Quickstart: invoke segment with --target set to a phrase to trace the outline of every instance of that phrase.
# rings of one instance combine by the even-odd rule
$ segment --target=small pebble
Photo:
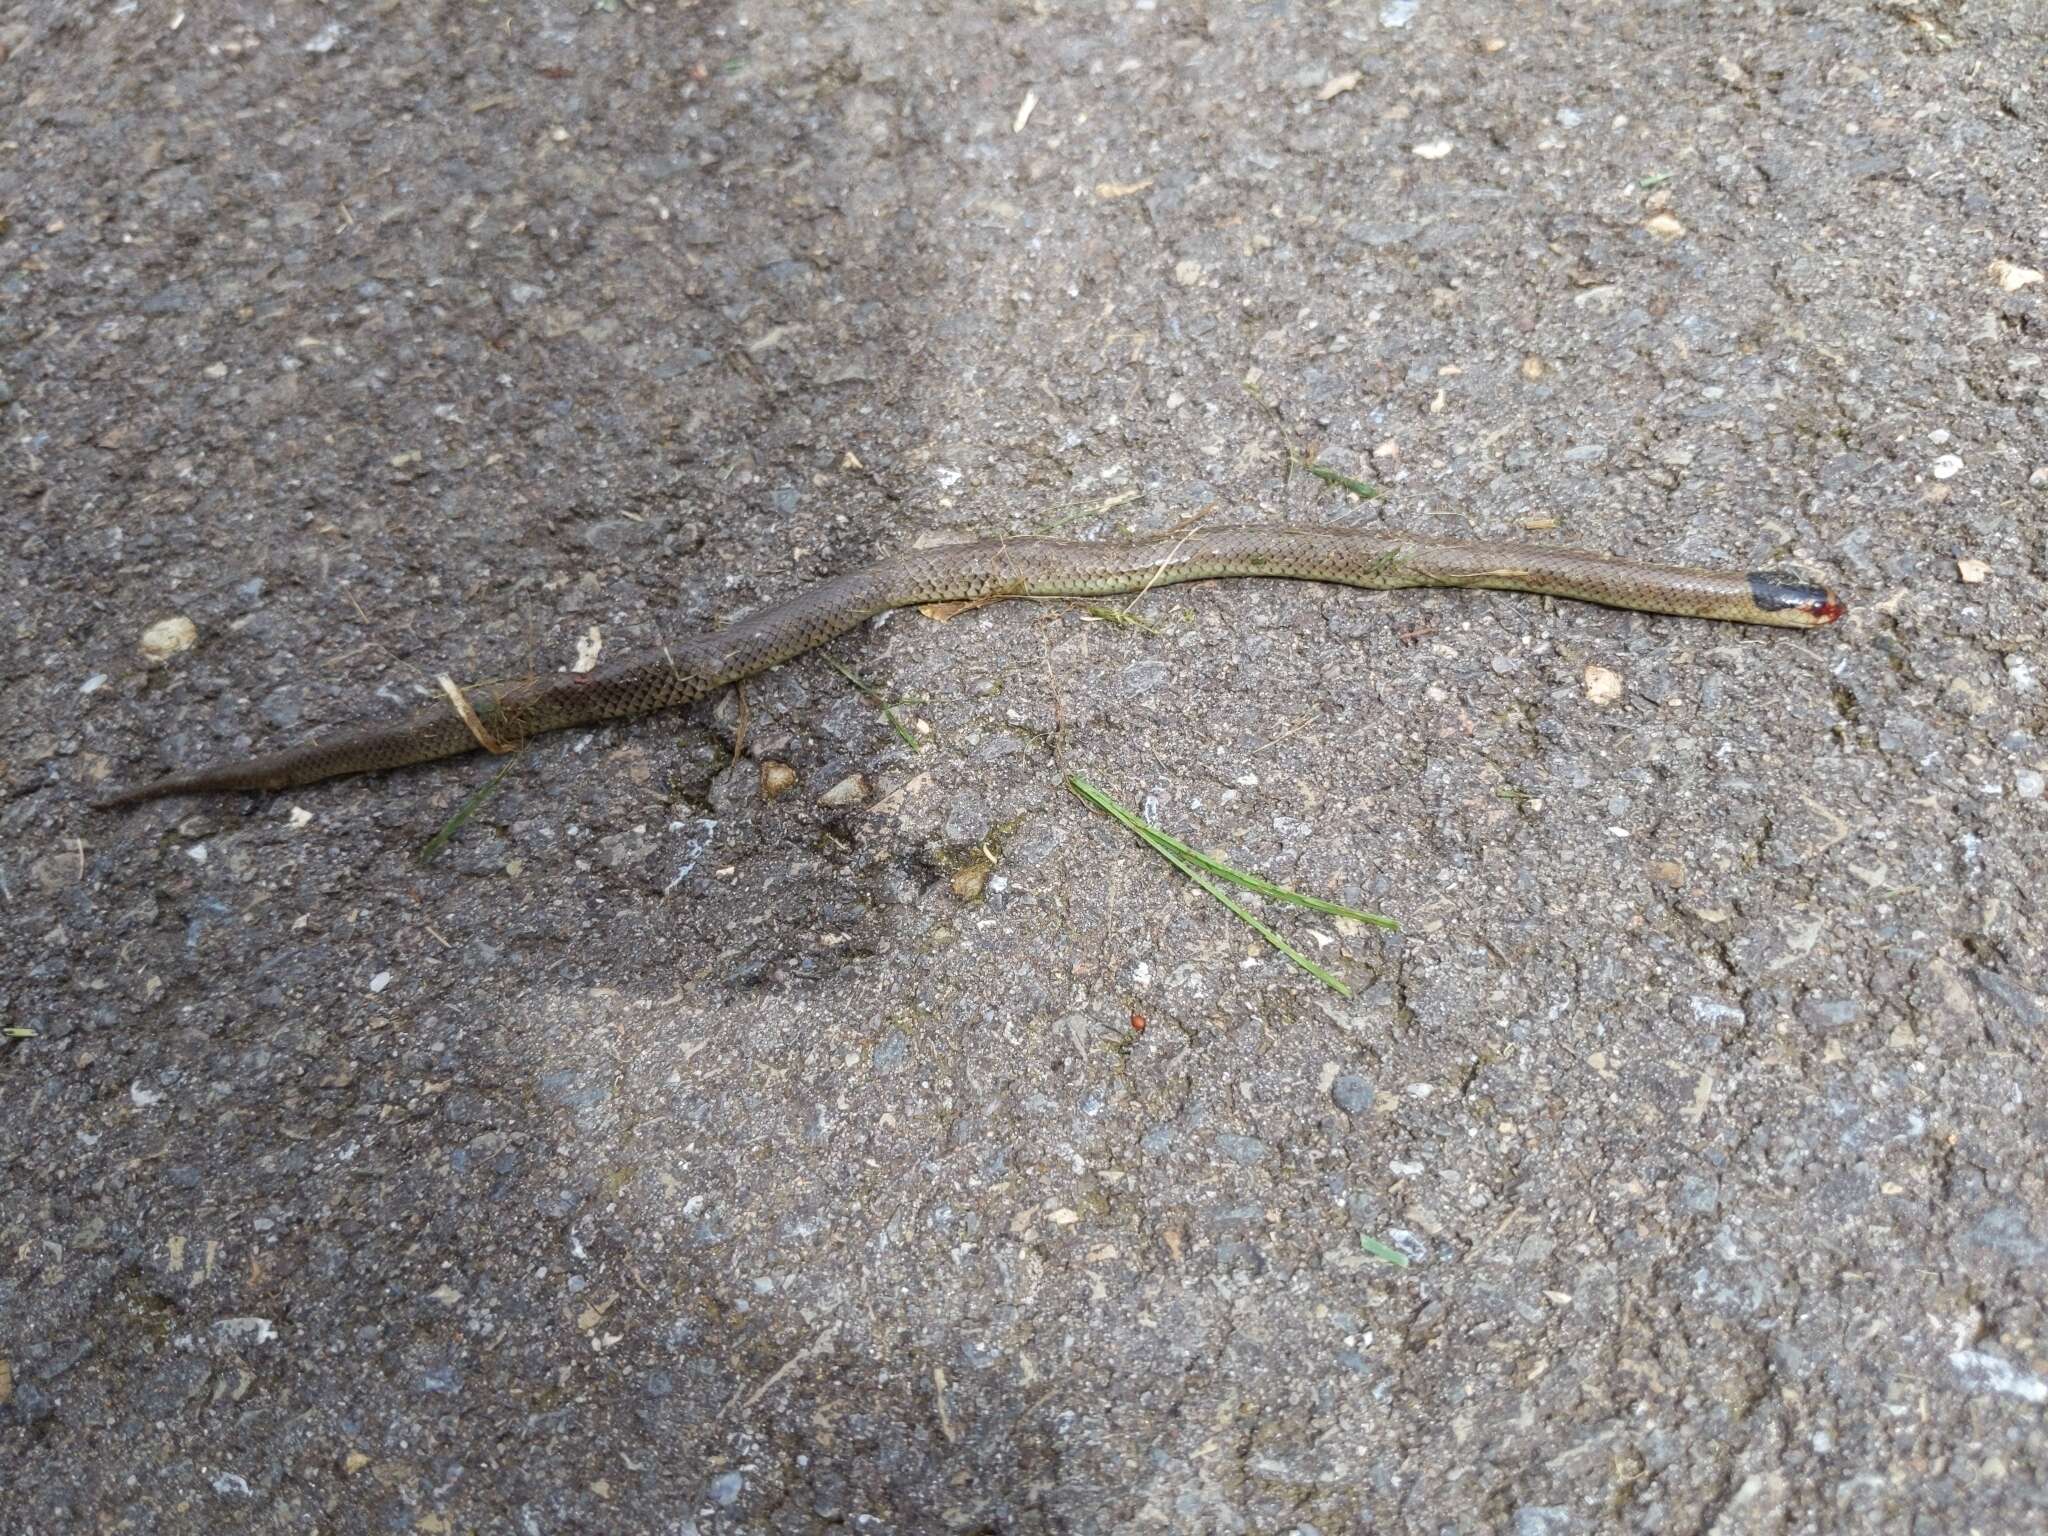
[[[1930,467],[1930,472],[1937,481],[1949,480],[1961,472],[1964,467],[1962,459],[1953,453],[1942,455],[1935,459]]]
[[[868,787],[863,775],[853,773],[820,795],[818,805],[828,808],[840,808],[856,805],[867,799]]]
[[[1216,1150],[1224,1157],[1241,1165],[1249,1166],[1263,1160],[1268,1154],[1268,1145],[1258,1138],[1232,1133],[1218,1133],[1215,1139]]]
[[[895,1028],[873,1049],[871,1060],[873,1069],[879,1073],[889,1073],[899,1070],[907,1063],[909,1056],[909,1042],[902,1028]]]
[[[2018,798],[2023,800],[2032,801],[2041,799],[2048,786],[2048,780],[2041,772],[2031,769],[2020,769],[2015,772],[2015,791]]]
[[[1124,669],[1123,681],[1126,688],[1133,696],[1155,691],[1171,682],[1174,670],[1164,661],[1155,657],[1147,657],[1134,662]]]
[[[1856,998],[1820,999],[1810,998],[1802,1001],[1797,1010],[1798,1018],[1810,1027],[1820,1029],[1844,1029],[1857,1023],[1863,1016],[1863,1003]]]
[[[1425,1243],[1415,1232],[1401,1228],[1389,1228],[1384,1235],[1387,1245],[1402,1253],[1413,1263],[1422,1264],[1428,1260],[1429,1252]]]
[[[1586,695],[1591,702],[1603,706],[1617,702],[1623,695],[1623,679],[1618,673],[1599,665],[1590,665],[1585,669],[1583,678]]]
[[[196,627],[190,619],[181,615],[161,620],[149,626],[143,633],[140,643],[141,652],[148,661],[157,662],[192,648],[198,639]]]
[[[262,1344],[274,1341],[279,1336],[272,1320],[263,1317],[250,1315],[219,1318],[212,1324],[212,1331],[219,1337],[245,1344]]]
[[[1331,1096],[1337,1107],[1349,1115],[1356,1116],[1370,1109],[1376,1097],[1375,1089],[1367,1079],[1357,1074],[1339,1075],[1332,1083]]]

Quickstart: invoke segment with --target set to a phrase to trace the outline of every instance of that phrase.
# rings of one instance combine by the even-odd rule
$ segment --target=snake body
[[[1160,585],[1226,577],[1286,578],[1376,589],[1423,587],[1514,590],[1660,614],[1791,627],[1817,627],[1841,617],[1846,605],[1830,590],[1773,571],[1739,574],[1635,562],[1601,555],[1502,542],[1478,542],[1338,526],[1218,527],[1120,542],[1076,542],[1037,538],[990,540],[904,552],[833,578],[656,656],[581,675],[557,674],[471,688],[466,695],[485,733],[500,742],[683,706],[810,651],[886,610],[913,605],[1020,597],[1082,597],[1141,592]],[[179,794],[289,788],[343,775],[384,770],[468,753],[481,745],[478,733],[449,705],[435,705],[403,718],[305,745],[159,780],[99,800],[105,808]]]

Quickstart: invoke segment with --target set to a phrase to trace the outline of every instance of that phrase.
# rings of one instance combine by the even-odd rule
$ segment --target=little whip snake
[[[682,706],[801,655],[888,609],[939,602],[1132,593],[1167,584],[1223,577],[1291,578],[1375,589],[1422,587],[1514,590],[1660,614],[1791,627],[1817,627],[1839,619],[1846,607],[1832,591],[1779,573],[1729,574],[1511,543],[1477,542],[1338,526],[1213,527],[1122,542],[1075,542],[1036,538],[993,540],[909,551],[821,583],[663,654],[584,674],[548,675],[468,690],[475,726],[449,705],[432,705],[405,718],[243,761],[181,774],[102,798],[104,808],[178,794],[290,788],[341,775],[384,770],[467,753],[480,745],[515,744],[534,734]]]

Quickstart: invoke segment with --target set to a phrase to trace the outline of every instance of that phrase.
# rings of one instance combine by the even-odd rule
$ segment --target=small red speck
[[[1141,1033],[1146,1029],[1147,1021],[1142,1014],[1133,1013],[1130,1017],[1130,1026],[1134,1032]]]

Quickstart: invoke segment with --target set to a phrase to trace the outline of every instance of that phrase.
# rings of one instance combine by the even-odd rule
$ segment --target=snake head
[[[1795,573],[1760,571],[1749,574],[1750,595],[1757,609],[1770,617],[1768,622],[1801,627],[1819,627],[1834,623],[1847,613],[1846,603],[1831,589],[1806,582]]]

